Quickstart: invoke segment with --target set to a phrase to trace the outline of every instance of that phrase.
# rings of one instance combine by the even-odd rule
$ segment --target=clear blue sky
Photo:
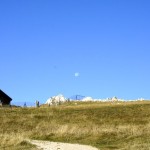
[[[44,102],[50,97],[61,93],[67,97],[78,94],[95,98],[105,98],[115,96],[126,99],[134,99],[142,97],[150,100],[150,0],[0,0],[0,57],[0,88],[5,92],[12,97],[14,101],[33,101],[37,100]],[[75,73],[80,75],[75,77]]]

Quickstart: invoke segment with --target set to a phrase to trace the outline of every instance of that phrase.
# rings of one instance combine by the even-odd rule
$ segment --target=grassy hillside
[[[58,106],[48,107],[44,106],[40,108],[0,108],[0,149],[11,150],[26,150],[24,149],[32,150],[37,149],[25,141],[27,139],[36,139],[43,140],[58,141],[72,143],[79,143],[83,144],[92,145],[102,150],[116,149],[125,150],[149,150],[150,146],[150,101],[146,102],[116,103],[87,102],[89,103],[77,102],[68,103]]]

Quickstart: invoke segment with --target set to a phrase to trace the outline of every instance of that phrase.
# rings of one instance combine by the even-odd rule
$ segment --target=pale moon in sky
[[[80,75],[77,71],[74,75],[76,77],[78,77]]]

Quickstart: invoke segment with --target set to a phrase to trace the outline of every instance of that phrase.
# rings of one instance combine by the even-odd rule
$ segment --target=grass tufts
[[[129,103],[121,102],[117,103],[87,102],[76,102],[76,104],[73,102],[62,104],[64,105],[49,107],[43,106],[40,108],[25,108],[0,109],[0,149],[10,150],[26,150],[24,149],[32,150],[37,149],[26,141],[29,139],[33,139],[55,141],[74,143],[78,143],[90,145],[94,146],[102,150],[117,150],[115,149],[124,150],[148,150],[150,146],[150,101],[143,102],[127,102]]]

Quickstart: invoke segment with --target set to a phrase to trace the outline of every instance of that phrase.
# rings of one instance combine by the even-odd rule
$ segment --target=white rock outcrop
[[[81,100],[86,102],[89,101],[93,101],[92,97],[86,97]]]
[[[45,104],[52,105],[58,105],[67,101],[67,100],[62,94],[58,94],[60,95],[54,96],[52,97],[47,100]]]
[[[114,96],[111,101],[114,102],[118,101],[118,98]]]

